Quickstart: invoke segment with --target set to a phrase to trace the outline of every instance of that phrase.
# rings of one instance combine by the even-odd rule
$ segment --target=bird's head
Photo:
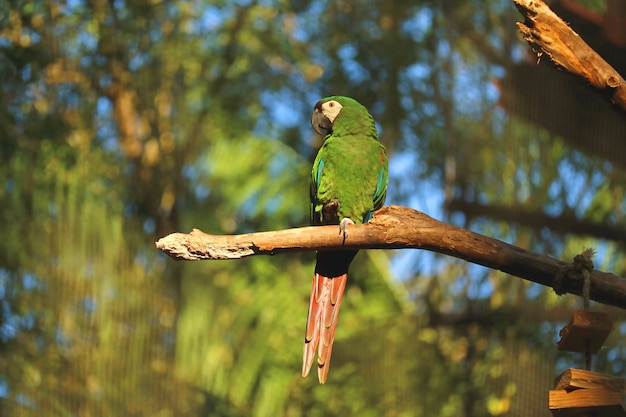
[[[339,101],[333,98],[327,98],[319,101],[315,105],[311,121],[313,129],[322,136],[326,136],[332,132],[333,124],[344,106]]]
[[[344,133],[347,129],[354,133],[370,132],[374,130],[374,137],[376,134],[373,119],[365,107],[355,100],[351,98],[343,96],[329,96],[317,102],[314,108],[311,122],[314,130],[321,135],[325,137],[334,132],[337,133],[340,128]]]

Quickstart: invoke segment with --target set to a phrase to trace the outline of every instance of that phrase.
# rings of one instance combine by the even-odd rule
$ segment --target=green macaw
[[[321,100],[315,105],[312,120],[312,128],[324,137],[324,142],[316,157],[312,171],[310,191],[312,225],[328,225],[337,224],[346,239],[348,224],[359,224],[369,222],[374,211],[382,207],[385,200],[388,180],[388,163],[385,148],[379,141],[373,118],[364,106],[353,99],[341,96],[331,96]],[[308,314],[304,346],[302,375],[307,376],[312,365],[316,349],[318,356],[318,377],[321,384],[326,383],[339,310],[347,280],[348,267],[358,251],[318,251]]]

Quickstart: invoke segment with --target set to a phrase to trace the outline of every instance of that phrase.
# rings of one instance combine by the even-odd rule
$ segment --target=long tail
[[[316,349],[318,356],[318,378],[320,383],[325,383],[328,374],[332,349],[339,311],[348,276],[347,275],[349,266],[357,251],[329,251],[327,252],[318,252],[314,278],[312,286],[304,346],[302,375],[307,376],[312,365]]]

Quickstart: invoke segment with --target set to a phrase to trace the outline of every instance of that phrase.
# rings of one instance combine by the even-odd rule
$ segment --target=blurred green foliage
[[[601,225],[624,225],[624,172],[568,146],[561,139],[498,108],[498,81],[525,53],[515,31],[515,10],[509,1],[421,2],[389,1],[332,2],[240,1],[79,1],[0,2],[0,223],[0,416],[447,416],[546,415],[547,392],[556,373],[580,359],[555,353],[555,334],[577,302],[573,297],[558,298],[548,290],[496,272],[432,254],[361,252],[354,263],[341,315],[329,381],[324,387],[300,376],[302,342],[314,257],[310,252],[228,262],[177,263],[159,254],[152,243],[167,233],[198,228],[210,233],[232,234],[307,225],[310,163],[320,142],[308,126],[312,105],[323,95],[342,94],[356,97],[372,111],[392,156],[389,203],[410,205],[445,220],[541,252],[569,259],[585,246],[598,247],[597,267],[624,275],[623,241],[568,234],[541,223],[523,225],[460,211],[445,211],[442,203],[452,198],[556,215],[566,212]],[[596,361],[599,370],[623,376],[626,367],[623,323],[619,324]],[[609,310],[616,320],[624,320],[624,311]]]

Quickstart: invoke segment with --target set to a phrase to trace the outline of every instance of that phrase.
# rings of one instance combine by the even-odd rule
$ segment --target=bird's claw
[[[354,225],[355,224],[351,219],[346,217],[342,219],[339,226],[339,234],[343,233],[343,237],[344,243],[347,238],[348,236],[348,225],[350,224]]]

